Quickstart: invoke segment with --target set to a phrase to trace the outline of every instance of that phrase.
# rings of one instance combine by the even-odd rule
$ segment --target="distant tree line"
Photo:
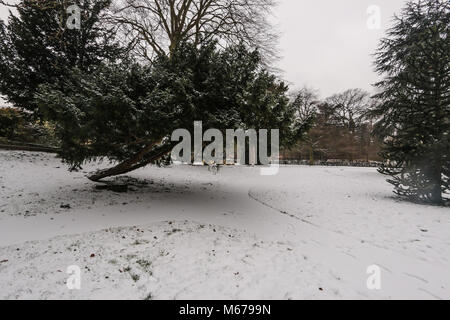
[[[359,161],[377,161],[382,160],[378,154],[381,144],[378,138],[373,136],[374,120],[368,115],[368,111],[375,104],[375,100],[370,98],[368,93],[360,89],[351,89],[320,101],[313,89],[303,88],[294,97],[294,103],[296,110],[296,116],[301,119],[313,118],[313,124],[303,140],[287,150],[283,150],[282,155],[284,159],[308,160],[312,164],[318,161],[336,160]]]

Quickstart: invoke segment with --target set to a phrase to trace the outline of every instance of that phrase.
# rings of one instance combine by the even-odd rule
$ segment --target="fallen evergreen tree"
[[[74,169],[79,168],[84,162],[105,158],[116,163],[114,167],[94,173],[88,177],[94,181],[135,170],[167,156],[175,145],[170,139],[173,131],[180,128],[192,131],[194,121],[202,121],[204,129],[280,129],[280,145],[287,146],[298,140],[309,127],[311,120],[296,121],[295,111],[287,96],[288,87],[262,67],[260,54],[256,51],[249,51],[243,46],[234,46],[223,50],[217,48],[216,41],[198,48],[192,44],[183,44],[169,57],[162,55],[151,64],[143,65],[127,61],[114,64],[106,64],[89,74],[75,68],[64,82],[64,86],[43,85],[36,97],[37,105],[48,118],[54,119],[61,144],[61,157]]]

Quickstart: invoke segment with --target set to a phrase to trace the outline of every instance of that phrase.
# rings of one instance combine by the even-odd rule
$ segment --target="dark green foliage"
[[[248,52],[242,45],[224,50],[217,50],[215,42],[199,48],[189,44],[182,45],[171,57],[161,56],[150,67],[128,62],[106,65],[88,75],[76,68],[65,82],[63,90],[51,85],[42,86],[37,99],[39,107],[47,113],[49,117],[56,120],[58,132],[62,140],[63,158],[73,166],[79,166],[85,161],[98,157],[106,157],[111,160],[125,161],[134,157],[140,160],[152,147],[168,141],[174,129],[182,128],[193,130],[193,121],[203,121],[204,130],[211,128],[223,129],[234,128],[258,128],[280,129],[282,143],[286,145],[298,139],[306,128],[305,124],[293,121],[293,109],[286,95],[288,87],[261,68],[261,60],[258,52]]]
[[[211,128],[226,129],[231,128],[280,129],[281,144],[286,146],[298,140],[311,124],[295,120],[295,112],[286,95],[288,87],[262,68],[261,58],[258,52],[248,52],[243,45],[220,50],[215,43],[205,44],[200,48],[191,44],[181,43],[171,55],[158,57],[149,65],[138,64],[125,56],[125,50],[115,45],[113,29],[104,24],[103,14],[107,11],[110,1],[79,0],[75,1],[55,0],[23,0],[20,4],[17,15],[11,15],[7,26],[0,21],[0,91],[14,106],[29,110],[41,118],[53,122],[61,147],[61,157],[75,169],[86,161],[102,158],[120,162],[117,167],[92,179],[97,180],[107,176],[122,174],[163,158],[171,149],[170,136],[174,130],[180,128],[193,129],[193,121],[203,121],[204,130]],[[75,2],[82,10],[81,30],[68,30],[65,26],[67,16],[65,8]]]
[[[122,50],[113,41],[114,33],[112,29],[105,28],[101,20],[104,12],[110,4],[111,0],[76,0],[72,1],[60,0],[24,0],[20,2],[16,15],[10,15],[7,25],[0,19],[0,93],[6,96],[7,100],[15,106],[33,111],[38,111],[34,101],[34,96],[39,85],[47,83],[58,85],[69,73],[72,68],[76,67],[85,72],[90,73],[103,61],[117,58]],[[81,29],[69,30],[66,25],[68,15],[65,10],[72,4],[77,4],[81,10]]]
[[[0,108],[0,138],[10,139],[14,139],[17,134],[18,128],[23,127],[25,121],[24,120],[22,115],[17,110],[10,108]]]
[[[419,201],[442,203],[442,193],[449,192],[450,161],[450,2],[439,0],[426,0],[407,4],[400,17],[396,18],[394,27],[388,31],[388,37],[382,40],[379,51],[376,56],[377,71],[386,78],[377,85],[381,93],[376,96],[380,103],[372,112],[372,115],[380,119],[376,127],[376,133],[384,140],[384,147],[381,154],[386,162],[379,171],[393,177],[388,181],[393,184],[397,194]]]
[[[37,120],[28,112],[24,112],[15,108],[0,108],[0,143],[12,143],[17,145],[26,144],[40,144],[49,147],[58,147],[58,142],[55,136],[54,127],[48,122]]]

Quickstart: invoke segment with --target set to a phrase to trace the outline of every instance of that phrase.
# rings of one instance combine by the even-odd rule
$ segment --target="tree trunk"
[[[430,197],[431,202],[437,204],[443,204],[442,191],[441,185],[442,181],[442,174],[441,161],[437,161],[436,167],[434,169],[433,175],[434,173],[433,180],[433,185],[431,189],[431,199]]]
[[[310,148],[309,161],[310,165],[314,165],[314,150],[312,146]]]
[[[431,193],[431,202],[435,204],[442,204],[443,202],[441,186],[439,182],[438,182],[434,184]]]
[[[98,171],[88,175],[88,179],[92,181],[97,182],[105,178],[118,175],[127,173],[143,167],[156,160],[168,153],[173,149],[174,145],[170,143],[170,144],[161,146],[154,148],[154,146],[149,146],[145,148],[137,154],[131,158],[121,163],[114,167]]]

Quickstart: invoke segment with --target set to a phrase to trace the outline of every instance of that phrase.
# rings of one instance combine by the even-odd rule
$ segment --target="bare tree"
[[[333,119],[336,123],[347,127],[350,131],[354,132],[355,128],[360,124],[363,119],[366,112],[370,106],[370,99],[368,93],[361,89],[351,89],[342,93],[333,95],[325,100],[333,108]]]
[[[314,121],[315,122],[318,111],[318,106],[320,102],[318,96],[317,91],[304,87],[294,94],[294,98],[293,105],[295,109],[295,113],[296,121],[300,123],[305,123],[310,122],[312,125]],[[304,141],[301,141],[297,147],[304,145],[308,147],[310,163],[314,163],[314,152],[316,147],[319,143],[321,138],[320,136],[315,135],[314,126],[311,128],[305,137]]]
[[[278,38],[268,19],[272,9],[275,4],[275,0],[116,0],[111,18],[113,22],[122,25],[125,36],[135,50],[144,58],[152,61],[155,54],[163,54],[170,55],[181,41],[191,41],[197,45],[212,39],[217,39],[220,45],[225,46],[231,44],[242,43],[251,48],[258,48],[263,56],[268,59],[274,58],[276,54],[275,45]]]
[[[312,117],[318,112],[317,106],[320,102],[318,96],[317,91],[306,87],[304,87],[296,92],[294,96],[293,106],[295,107],[296,117],[302,122],[308,121]]]

